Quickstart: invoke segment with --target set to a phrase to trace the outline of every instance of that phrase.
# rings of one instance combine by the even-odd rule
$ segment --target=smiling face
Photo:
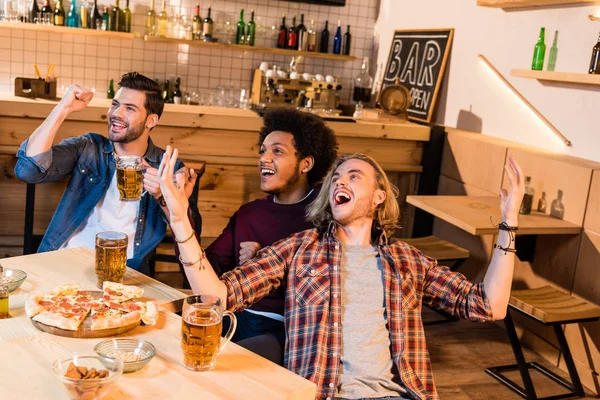
[[[364,219],[371,220],[373,219],[375,208],[385,200],[386,195],[384,191],[377,188],[375,170],[370,164],[362,160],[356,159],[349,159],[341,164],[336,170],[332,176],[331,185],[329,189],[329,198],[333,219],[340,225],[347,226],[358,220]]]
[[[280,131],[274,131],[265,137],[260,149],[259,170],[261,181],[261,190],[270,194],[279,194],[293,189],[299,184],[301,175],[300,170],[301,160],[298,159],[294,145],[293,135],[289,133]]]
[[[130,143],[141,137],[147,128],[146,123],[148,119],[148,115],[144,105],[146,98],[145,92],[127,88],[120,88],[116,94],[112,102],[108,112],[108,137],[111,141],[119,143]]]

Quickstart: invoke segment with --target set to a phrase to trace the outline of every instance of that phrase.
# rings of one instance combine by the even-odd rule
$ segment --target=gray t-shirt
[[[392,372],[393,362],[391,357],[389,333],[387,326],[387,315],[384,301],[383,268],[377,248],[370,245],[364,246],[353,246],[343,245],[342,257],[340,269],[342,302],[342,338],[341,377],[336,396],[348,399],[406,395],[406,390],[399,384],[400,378]]]

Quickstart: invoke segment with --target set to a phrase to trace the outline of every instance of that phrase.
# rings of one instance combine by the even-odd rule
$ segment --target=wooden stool
[[[511,293],[507,315],[504,321],[517,363],[510,365],[488,368],[485,371],[524,398],[534,400],[538,399],[529,372],[529,368],[534,368],[564,387],[569,389],[570,393],[547,397],[543,399],[560,399],[584,396],[584,391],[562,328],[562,324],[567,324],[596,321],[600,320],[600,308],[594,305],[549,286],[539,288],[515,291]],[[571,379],[570,383],[536,362],[526,362],[523,353],[510,313],[511,308],[535,320],[544,325],[553,327]],[[520,386],[501,373],[505,371],[517,370],[518,368],[525,387]]]

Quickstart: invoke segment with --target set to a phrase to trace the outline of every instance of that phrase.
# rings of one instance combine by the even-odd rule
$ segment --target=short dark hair
[[[164,101],[158,83],[151,79],[137,72],[130,72],[123,75],[118,83],[119,87],[127,88],[144,92],[146,96],[144,106],[148,114],[157,114],[160,120],[164,107]]]
[[[338,144],[335,136],[333,130],[329,128],[321,118],[313,114],[304,112],[291,108],[280,108],[266,113],[263,118],[263,126],[259,134],[259,146],[261,146],[265,139],[271,132],[278,131],[286,132],[292,134],[294,139],[294,146],[299,160],[309,156],[314,157],[314,165],[307,175],[309,185],[313,187],[322,181],[337,157]]]

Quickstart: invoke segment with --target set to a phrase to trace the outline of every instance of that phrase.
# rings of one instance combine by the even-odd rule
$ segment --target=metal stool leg
[[[33,248],[33,232],[34,218],[35,196],[35,184],[27,184],[26,193],[26,198],[25,221],[24,231],[23,254],[25,255],[34,253],[35,251]]]
[[[571,386],[566,386],[572,390],[574,394],[580,396],[584,396],[584,390],[582,385],[567,342],[561,325],[554,325],[553,327],[562,353],[569,372],[570,377],[571,381]]]

